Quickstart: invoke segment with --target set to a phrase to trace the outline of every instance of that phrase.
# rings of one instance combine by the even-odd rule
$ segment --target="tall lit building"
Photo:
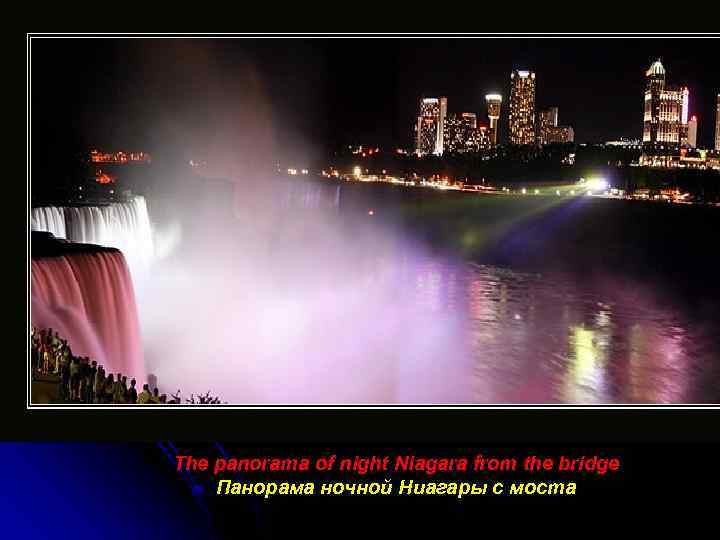
[[[429,154],[442,155],[444,150],[444,128],[447,112],[447,98],[442,97],[440,98],[425,98],[421,100],[420,109],[420,115],[418,116],[416,128],[416,153],[421,156]]]
[[[697,148],[697,129],[698,125],[697,118],[694,114],[690,120],[689,119],[688,126],[688,130],[687,143],[690,147]]]
[[[715,150],[720,152],[720,94],[717,95],[716,114],[715,137]]]
[[[665,76],[666,72],[661,62],[657,59],[646,72],[646,89],[645,93],[643,143],[659,143],[682,144],[687,143],[688,129],[689,91],[687,87],[676,87],[666,84]]]
[[[464,112],[459,114],[452,113],[448,115],[444,123],[444,153],[462,153],[478,151],[477,122],[477,117],[475,113]]]
[[[515,145],[528,145],[536,143],[535,126],[535,72],[516,70],[511,73],[511,84],[509,110],[509,143]]]
[[[502,97],[500,94],[487,94],[485,97],[487,105],[487,113],[489,121],[489,131],[490,141],[492,145],[496,145],[497,143],[498,121],[501,109]]]
[[[495,146],[496,144],[494,141],[493,137],[496,136],[496,132],[491,132],[488,127],[489,126],[480,125],[475,133],[476,137],[476,141],[475,145],[478,150],[487,150]]]
[[[537,142],[541,145],[554,144],[558,143],[560,144],[574,142],[574,129],[570,126],[558,126],[558,107],[551,107],[543,110],[538,113],[538,135]]]
[[[557,127],[558,121],[558,107],[550,107],[550,108],[542,110],[538,113],[538,144],[543,145],[549,143],[549,132],[551,127]]]

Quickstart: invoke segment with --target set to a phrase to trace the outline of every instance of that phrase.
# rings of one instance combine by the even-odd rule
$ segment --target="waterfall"
[[[32,220],[31,229],[35,231],[44,231],[52,233],[56,238],[66,238],[65,218],[63,208],[55,207],[40,207],[32,209]]]
[[[145,198],[141,196],[135,196],[127,202],[113,203],[102,206],[58,207],[40,207],[32,209],[32,230],[49,232],[59,238],[65,238],[74,242],[94,244],[120,249],[124,254],[128,264],[134,271],[146,268],[151,261],[153,254],[152,230]]]
[[[68,341],[74,355],[88,356],[104,365],[108,372],[120,372],[143,381],[145,375],[141,339],[134,291],[128,268],[122,253],[115,249],[98,248],[66,243],[51,239],[37,239],[34,234],[33,239],[43,253],[31,260],[32,322],[38,327],[51,328]]]

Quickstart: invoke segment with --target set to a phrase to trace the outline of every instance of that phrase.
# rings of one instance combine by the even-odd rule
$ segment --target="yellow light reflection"
[[[564,401],[574,403],[604,402],[603,392],[606,360],[606,352],[603,347],[599,345],[599,336],[597,331],[580,326],[575,326],[570,329],[569,342],[569,361],[568,370],[565,377]]]

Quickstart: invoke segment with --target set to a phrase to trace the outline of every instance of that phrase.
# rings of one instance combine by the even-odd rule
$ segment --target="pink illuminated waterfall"
[[[46,256],[34,257],[31,262],[32,320],[34,325],[44,328],[50,327],[68,341],[74,355],[89,356],[105,366],[107,372],[118,372],[143,380],[145,375],[141,340],[134,291],[127,265],[123,255],[119,250],[87,246],[77,249],[76,245],[51,240],[57,251]]]

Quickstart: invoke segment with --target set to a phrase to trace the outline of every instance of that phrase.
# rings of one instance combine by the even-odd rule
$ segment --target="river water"
[[[420,267],[416,279],[417,302],[441,318],[460,316],[464,329],[463,338],[472,360],[472,388],[469,399],[476,403],[567,403],[590,404],[630,403],[693,403],[716,402],[720,394],[720,372],[718,368],[718,321],[696,319],[685,304],[659,300],[654,293],[635,284],[631,287],[614,278],[606,283],[588,282],[575,275],[559,273],[539,274],[471,263],[458,266],[433,258]]]

